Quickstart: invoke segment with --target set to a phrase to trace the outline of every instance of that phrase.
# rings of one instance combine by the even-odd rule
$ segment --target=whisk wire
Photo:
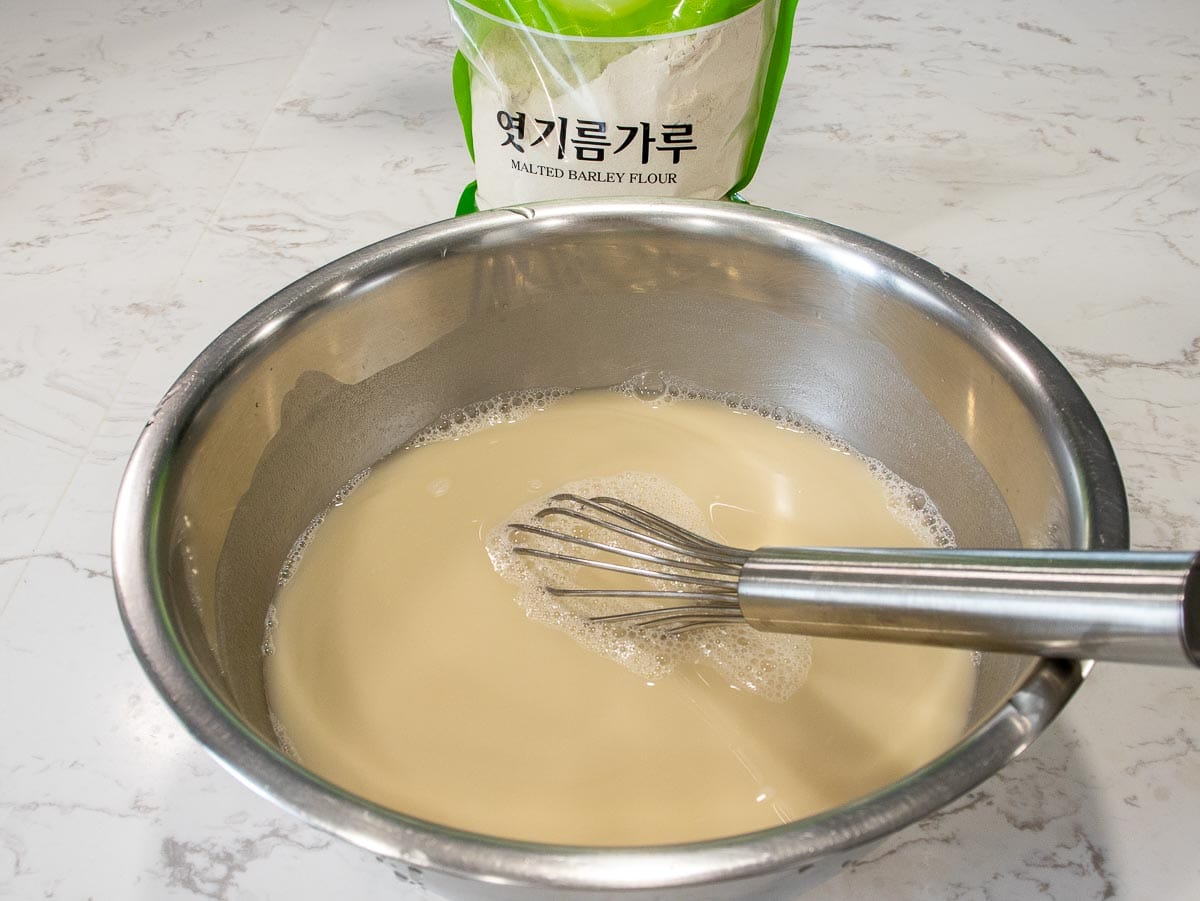
[[[536,514],[539,519],[555,514],[567,515],[619,533],[636,540],[678,553],[694,556],[711,563],[725,563],[739,569],[750,555],[750,551],[718,544],[648,511],[617,498],[605,497],[586,498],[572,494],[558,494],[550,498],[551,503],[570,502],[603,514],[611,519],[600,520],[566,507],[551,506]],[[635,528],[631,530],[620,524],[622,522]]]
[[[716,542],[660,516],[619,498],[604,496],[591,499],[616,515],[618,510],[624,510],[628,515],[637,520],[646,528],[651,529],[663,535],[671,535],[694,552],[704,548],[708,553],[724,558],[736,559],[740,565],[751,555],[751,551],[730,546]]]
[[[510,523],[509,532],[534,536],[559,544],[589,549],[644,564],[640,566],[581,556],[527,544],[514,544],[514,554],[625,575],[649,578],[678,587],[651,589],[625,588],[564,588],[547,585],[545,591],[556,597],[636,599],[671,605],[592,617],[591,622],[629,624],[641,628],[654,628],[666,634],[675,634],[704,626],[745,623],[737,599],[738,577],[751,551],[722,545],[620,498],[602,496],[587,498],[572,493],[553,494],[547,506],[536,513],[534,519],[541,521],[555,517],[573,520],[671,555],[665,556],[527,523]],[[680,605],[680,600],[697,602]]]
[[[728,580],[711,579],[697,576],[689,576],[613,563],[554,552],[528,546],[518,546],[513,548],[514,553],[518,554],[624,574],[644,577],[676,583],[716,588],[723,588],[732,584],[736,589],[736,583]],[[674,592],[664,590],[660,594],[664,596],[673,596]]]
[[[737,607],[706,605],[696,605],[638,611],[610,616],[592,618],[592,622],[603,623],[628,623],[640,628],[654,628],[666,634],[677,634],[697,628],[721,625],[733,625],[746,622]]]
[[[623,622],[689,618],[699,617],[709,620],[723,618],[730,616],[739,616],[736,603],[685,605],[627,612],[594,617],[593,622]]]
[[[632,599],[662,600],[666,595],[672,599],[706,601],[710,606],[736,598],[736,586],[731,582],[731,587],[726,589],[703,591],[673,591],[666,592],[660,589],[568,589],[549,586],[544,589],[553,596],[562,597],[617,598]]]
[[[509,527],[510,532],[525,533],[645,562],[697,572],[704,572],[729,575],[736,575],[738,569],[730,564],[718,564],[649,554],[609,543],[596,541],[567,533],[523,523],[511,523]],[[639,538],[636,533],[563,508],[548,508],[548,512],[558,512],[607,529],[611,529],[632,538]],[[654,546],[680,554],[688,553],[685,549],[676,547],[664,542],[652,542]]]

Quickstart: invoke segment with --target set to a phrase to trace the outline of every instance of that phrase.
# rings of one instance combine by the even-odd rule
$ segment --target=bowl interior
[[[173,419],[161,437],[147,552],[158,601],[199,680],[265,742],[274,743],[264,696],[261,650],[264,620],[282,562],[296,538],[348,479],[401,444],[440,413],[508,391],[534,387],[592,388],[615,385],[643,372],[664,372],[714,389],[787,406],[928,491],[964,546],[1121,546],[1126,542],[1124,496],[1108,442],[1079,390],[1039,343],[984,298],[928,264],[879,243],[809,220],[751,211],[731,204],[610,203],[499,211],[402,235],[336,262],[281,292],[231,328],[197,361],[164,402]],[[1038,665],[1030,658],[984,655],[970,722],[983,722]]]

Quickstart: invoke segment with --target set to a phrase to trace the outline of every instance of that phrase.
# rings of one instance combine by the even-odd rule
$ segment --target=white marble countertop
[[[152,405],[195,353],[244,310],[319,264],[394,232],[449,215],[470,171],[448,85],[453,45],[442,0],[6,0],[0,7],[0,777],[0,898],[420,898],[370,855],[298,823],[235,782],[186,735],[144,678],[122,634],[110,585],[109,535],[111,506],[127,455]],[[1193,0],[984,0],[815,1],[801,4],[790,71],[767,152],[749,198],[861,230],[928,257],[996,299],[1056,351],[1083,385],[1110,431],[1126,477],[1137,547],[1200,547],[1200,5]],[[1200,888],[1200,674],[1101,665],[1056,724],[1003,773],[815,891],[810,898],[1197,898]]]

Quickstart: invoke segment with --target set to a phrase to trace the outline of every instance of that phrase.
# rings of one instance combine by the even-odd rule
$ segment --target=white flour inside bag
[[[742,188],[753,175],[774,107],[786,59],[795,0],[729,0],[683,4],[644,0],[609,3],[601,16],[594,0],[533,0],[527,3],[449,0],[461,45],[455,68],[455,91],[478,181],[465,192],[460,212],[548,199],[639,195],[717,199]]]

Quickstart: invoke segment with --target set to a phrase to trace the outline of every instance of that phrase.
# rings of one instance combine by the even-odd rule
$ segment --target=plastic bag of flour
[[[459,213],[545,199],[625,195],[719,198],[731,195],[749,183],[761,155],[787,63],[795,0],[448,0],[461,48],[454,65],[454,91],[478,179],[463,193]]]

